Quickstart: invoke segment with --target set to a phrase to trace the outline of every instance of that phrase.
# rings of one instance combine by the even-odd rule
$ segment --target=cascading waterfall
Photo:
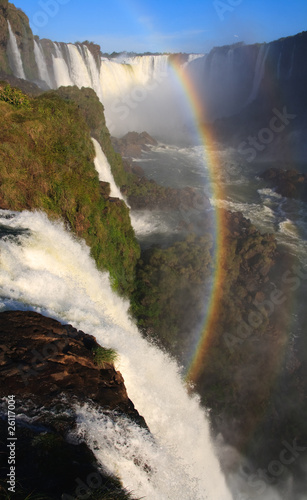
[[[263,44],[259,50],[255,68],[253,84],[251,92],[247,102],[247,104],[252,102],[257,96],[260,84],[264,76],[265,64],[269,51],[270,47]]]
[[[135,495],[144,496],[149,500],[217,500],[228,500],[232,498],[227,488],[211,443],[208,422],[196,395],[189,396],[182,382],[178,366],[168,355],[146,341],[128,317],[128,304],[112,292],[107,274],[98,271],[84,242],[79,242],[58,223],[49,221],[45,214],[28,212],[16,213],[1,210],[0,223],[6,226],[6,234],[0,240],[0,309],[31,309],[71,324],[75,327],[95,336],[102,345],[114,348],[119,354],[118,368],[122,372],[129,395],[148,424],[151,434],[124,419],[111,419],[90,407],[78,408],[79,431],[87,440],[97,457],[122,478],[124,485],[132,489]],[[12,230],[12,236],[7,234],[8,227]]]
[[[72,85],[90,87],[95,91],[105,108],[105,114],[108,127],[113,135],[120,136],[131,130],[141,132],[145,130],[165,141],[184,140],[193,128],[193,119],[187,120],[187,110],[182,109],[186,101],[176,77],[172,72],[169,55],[151,55],[130,57],[123,55],[115,59],[95,58],[86,44],[57,43],[43,40],[34,40],[35,57],[40,78],[50,88]],[[190,78],[204,104],[205,120],[210,121],[227,116],[232,116],[256,99],[261,91],[261,85],[267,68],[266,61],[269,54],[270,44],[263,44],[259,47],[249,46],[235,46],[228,48],[215,48],[208,54],[191,54],[182,65],[188,79]],[[16,76],[25,78],[22,63],[21,55],[14,34],[9,26],[10,34],[8,48],[11,69]],[[286,79],[291,79],[294,72],[296,47],[294,43]],[[276,57],[276,73],[282,81],[283,59],[279,53]],[[167,119],[161,121],[161,115],[165,116],[165,109],[168,109]]]
[[[85,44],[68,44],[52,42],[51,48],[42,41],[35,41],[35,56],[40,78],[49,88],[75,85],[79,87],[91,87],[104,105],[107,124],[111,132],[117,135],[122,135],[127,132],[128,125],[140,132],[147,130],[152,133],[150,126],[153,121],[152,113],[156,112],[157,116],[156,123],[165,105],[159,106],[159,99],[152,100],[155,90],[163,91],[170,77],[168,62],[168,56],[143,56],[129,57],[119,61],[111,61],[102,57],[99,64]],[[50,58],[51,64],[47,64],[46,51],[51,51]],[[143,121],[138,122],[141,113]],[[171,93],[169,92],[167,100],[169,102]],[[173,110],[178,109],[177,102]],[[178,123],[178,116],[173,121]],[[133,110],[135,116],[132,116],[131,110]]]
[[[70,77],[69,70],[68,66],[62,53],[59,44],[54,43],[55,55],[52,54],[53,66],[54,76],[57,88],[61,86],[70,86],[75,84]]]
[[[91,85],[100,100],[101,102],[102,100],[102,90],[100,80],[100,69],[96,63],[96,62],[93,55],[87,47],[83,45],[78,46],[85,60],[86,66],[90,75],[91,81]]]
[[[292,76],[294,65],[295,50],[295,46],[294,44],[292,51],[291,57],[291,61],[288,74],[287,77],[288,81]]]
[[[35,39],[34,41],[34,53],[36,62],[38,69],[39,76],[42,81],[46,83],[49,88],[52,88],[52,81],[50,77],[49,73],[45,59],[42,49],[39,44]]]
[[[96,139],[92,138],[92,141],[94,145],[95,151],[96,156],[94,160],[95,167],[99,175],[99,180],[102,181],[110,183],[110,195],[117,198],[121,199],[125,201],[123,196],[115,182],[114,178],[112,174],[110,165],[100,145]]]
[[[7,21],[8,23],[9,38],[8,41],[8,55],[11,66],[14,73],[17,77],[22,79],[26,79],[26,77],[24,71],[22,60],[20,51],[19,51],[17,43],[16,38],[13,32],[9,21]]]

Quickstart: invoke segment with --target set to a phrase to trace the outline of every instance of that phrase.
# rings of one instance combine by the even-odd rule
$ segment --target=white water
[[[123,196],[115,182],[114,178],[112,174],[110,165],[100,145],[96,139],[92,138],[92,141],[94,145],[95,149],[96,156],[94,160],[95,167],[98,173],[100,182],[101,181],[110,183],[110,196],[118,198],[124,200]]]
[[[9,38],[8,43],[9,55],[9,59],[11,55],[11,61],[15,75],[19,78],[26,79],[23,67],[20,51],[19,51],[17,43],[16,38],[13,32],[9,21],[7,21],[8,23]]]
[[[37,42],[38,41],[34,40],[34,52],[36,63],[38,68],[39,74],[40,79],[45,82],[50,88],[52,87],[52,83],[48,70],[44,55],[40,46]]]
[[[269,51],[269,47],[264,44],[262,44],[260,50],[259,50],[255,68],[254,79],[252,89],[250,95],[248,99],[247,104],[251,103],[257,96],[260,84],[264,76],[265,64]]]
[[[54,75],[56,83],[56,87],[65,86],[70,86],[75,84],[70,78],[69,69],[61,51],[60,45],[54,42],[55,53],[56,53],[55,57],[52,53],[53,67]]]
[[[88,441],[99,458],[122,478],[125,486],[129,486],[135,495],[144,496],[149,500],[217,500],[228,500],[232,498],[226,487],[211,443],[208,422],[196,396],[189,396],[181,380],[178,366],[164,353],[144,340],[127,315],[128,304],[113,293],[106,273],[98,272],[85,244],[77,240],[58,223],[50,222],[43,213],[15,213],[0,211],[0,222],[13,229],[27,229],[31,232],[16,236],[4,236],[0,241],[0,309],[33,309],[71,324],[77,328],[94,335],[102,345],[116,349],[119,354],[118,366],[124,377],[129,396],[145,419],[153,435],[153,439],[141,429],[123,420],[115,423],[89,408],[79,409],[80,432],[85,432]]]

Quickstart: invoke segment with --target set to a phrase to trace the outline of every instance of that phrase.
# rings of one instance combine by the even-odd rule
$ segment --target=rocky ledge
[[[180,189],[162,186],[152,179],[147,178],[143,169],[139,162],[135,162],[134,159],[140,159],[144,151],[149,151],[151,146],[155,146],[158,144],[157,140],[144,131],[143,133],[130,132],[121,138],[112,138],[113,149],[123,157],[123,167],[125,172],[134,176],[132,185],[121,186],[121,189],[127,198],[130,206],[135,210],[144,209],[162,209],[179,210],[183,212],[189,209],[209,208],[210,204],[209,200],[203,192],[191,187],[185,187]]]
[[[103,354],[107,351],[98,345],[94,337],[77,330],[70,325],[63,325],[57,321],[34,312],[16,311],[0,312],[0,380],[2,403],[0,400],[0,425],[2,436],[6,436],[8,431],[7,409],[11,398],[13,398],[16,417],[14,432],[17,438],[14,453],[18,458],[15,471],[16,479],[15,499],[23,499],[32,492],[39,494],[39,498],[64,499],[79,498],[78,494],[88,494],[85,498],[96,498],[99,488],[100,498],[113,499],[117,498],[126,499],[131,498],[123,489],[118,480],[102,471],[93,454],[84,442],[71,442],[66,435],[72,432],[76,425],[74,404],[88,403],[113,418],[123,415],[140,425],[146,427],[145,420],[139,414],[128,397],[123,378],[111,362],[104,361]],[[7,475],[10,450],[6,446],[6,440],[0,440],[0,496],[8,491]],[[88,478],[95,476],[95,487],[88,487]]]
[[[285,197],[297,199],[307,202],[307,175],[300,173],[296,169],[287,170],[283,170],[276,168],[270,168],[263,173],[260,177],[268,182],[269,186],[275,188],[277,193]]]
[[[115,151],[121,154],[121,156],[129,158],[140,157],[143,151],[148,151],[150,146],[154,146],[158,144],[157,140],[152,137],[145,131],[141,133],[133,132],[129,132],[120,139],[113,137],[112,142]]]

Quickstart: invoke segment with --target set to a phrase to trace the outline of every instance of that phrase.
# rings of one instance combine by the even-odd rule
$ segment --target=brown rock
[[[140,157],[143,151],[147,151],[149,145],[156,145],[159,143],[146,132],[139,133],[135,132],[128,132],[126,135],[119,139],[115,138],[112,138],[112,143],[114,148],[116,152],[120,153],[122,156],[131,158],[134,157]]]
[[[79,401],[84,401],[90,398],[101,407],[110,410],[116,409],[126,414],[141,425],[146,425],[144,420],[135,409],[127,394],[122,375],[114,369],[113,364],[105,363],[100,367],[95,364],[93,351],[98,345],[94,337],[77,330],[69,325],[62,325],[54,319],[48,318],[34,312],[14,311],[0,313],[1,348],[0,359],[0,385],[2,389],[2,397],[11,394],[23,397],[31,396],[42,405],[50,403],[50,397],[56,396],[62,393],[77,397]]]

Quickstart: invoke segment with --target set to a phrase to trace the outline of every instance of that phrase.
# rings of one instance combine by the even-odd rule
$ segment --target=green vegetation
[[[110,348],[105,348],[101,346],[99,346],[93,349],[94,357],[94,361],[98,366],[99,367],[103,367],[104,363],[112,363],[112,364],[117,360],[118,356],[117,352],[114,350]]]
[[[85,239],[99,268],[109,270],[113,287],[121,294],[128,294],[133,289],[135,266],[140,252],[130,221],[129,212],[124,203],[119,200],[115,203],[101,195],[98,175],[93,165],[94,150],[89,129],[77,103],[64,101],[57,92],[48,92],[30,100],[19,91],[17,101],[27,103],[20,108],[18,104],[0,101],[0,208],[13,210],[38,209],[45,211],[49,217],[63,219],[76,235]],[[15,91],[6,86],[5,94],[15,96]],[[105,117],[98,114],[93,117],[103,123]],[[84,92],[74,88],[74,93],[83,96]],[[90,114],[91,108],[88,112],[88,121]]]
[[[210,237],[198,237],[190,234],[183,242],[177,242],[167,249],[155,248],[145,251],[137,267],[136,288],[132,296],[131,305],[132,314],[137,318],[138,325],[145,333],[158,340],[167,348],[178,355],[179,346],[182,350],[190,340],[188,336],[196,323],[200,320],[202,314],[204,295],[204,288],[212,272],[212,259],[211,255],[212,241]]]
[[[241,214],[230,214],[225,212],[225,242],[222,250],[219,254],[220,273],[220,287],[215,299],[217,308],[212,319],[209,337],[210,341],[204,354],[196,382],[199,392],[206,407],[213,410],[212,417],[228,419],[228,426],[233,417],[236,422],[240,419],[243,434],[249,430],[261,416],[270,396],[275,367],[272,352],[276,352],[284,339],[273,330],[268,317],[262,314],[260,324],[252,327],[250,335],[243,339],[238,337],[238,328],[242,322],[248,323],[250,313],[259,312],[253,304],[256,299],[262,301],[271,293],[271,278],[269,274],[276,256],[276,241],[272,235],[259,233]],[[212,244],[210,238],[198,238],[191,234],[185,241],[181,241],[166,249],[155,248],[145,251],[137,267],[136,278],[136,289],[132,295],[131,308],[132,313],[137,319],[138,326],[148,337],[157,341],[181,361],[185,360],[185,354],[191,351],[191,338],[197,338],[201,335],[207,306],[210,299],[211,283],[213,273]],[[253,379],[246,375],[246,366],[252,367]],[[234,349],[228,342],[234,340]]]
[[[18,108],[30,109],[31,107],[29,98],[20,90],[16,88],[12,88],[8,83],[4,87],[0,86],[0,101],[8,102],[10,104]]]
[[[233,433],[236,439],[237,426],[240,425],[241,438],[249,434],[261,419],[270,399],[276,367],[275,363],[276,355],[284,341],[282,330],[276,329],[276,318],[260,314],[253,302],[261,302],[269,297],[274,286],[271,282],[272,278],[271,274],[276,258],[276,242],[273,235],[259,233],[254,226],[239,213],[231,214],[225,212],[225,241],[223,251],[219,256],[221,268],[219,295],[216,300],[218,306],[213,317],[209,334],[210,346],[203,355],[203,361],[198,373],[197,386],[205,406],[213,410],[212,415],[217,425],[222,427],[224,418],[230,430],[233,421],[234,425]],[[243,323],[248,329],[242,328]],[[253,322],[254,317],[258,320]]]
[[[106,156],[111,167],[112,173],[116,183],[121,189],[122,193],[127,197],[129,202],[135,207],[145,207],[157,206],[157,201],[168,202],[173,195],[173,191],[145,178],[140,179],[137,175],[124,169],[122,158],[120,154],[115,152],[111,142],[110,133],[106,125],[104,114],[104,108],[94,91],[89,88],[83,88],[80,90],[75,86],[69,87],[60,87],[57,91],[57,95],[67,101],[72,101],[76,103],[90,130],[91,136],[95,138],[100,144]],[[53,91],[44,95],[52,95]]]

